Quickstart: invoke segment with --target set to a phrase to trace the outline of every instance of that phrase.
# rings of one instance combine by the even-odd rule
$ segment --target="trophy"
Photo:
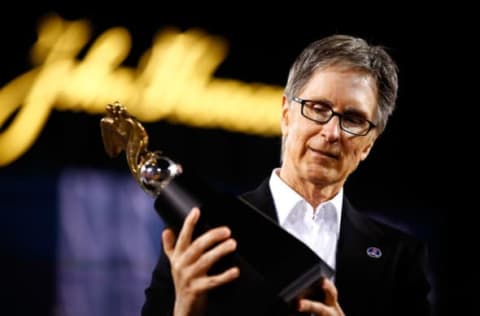
[[[172,211],[159,214],[167,225],[177,230],[192,207],[198,205],[197,201],[193,199],[193,195],[187,195],[173,184],[166,189],[167,185],[176,177],[182,173],[182,166],[176,163],[166,156],[160,151],[148,151],[148,135],[141,123],[128,113],[125,107],[117,101],[112,104],[108,104],[106,108],[107,115],[101,119],[100,125],[103,142],[106,153],[111,157],[115,157],[124,151],[130,171],[136,181],[146,193],[154,197],[158,197],[162,193],[162,197],[166,198],[165,203],[174,204],[168,209]]]
[[[320,300],[323,293],[317,289],[320,277],[331,277],[334,271],[309,248],[282,228],[274,221],[246,199],[216,192],[197,176],[185,171],[180,165],[159,151],[148,151],[148,136],[141,123],[128,113],[125,107],[117,101],[106,106],[106,116],[101,119],[100,125],[105,150],[111,158],[124,151],[132,175],[145,192],[154,197],[154,208],[166,225],[177,231],[181,228],[184,219],[194,206],[201,207],[202,215],[195,229],[195,236],[210,228],[224,225],[229,227],[233,237],[237,242],[237,248],[235,252],[223,258],[213,267],[211,272],[222,271],[227,267],[234,265],[240,267],[240,277],[231,283],[222,286],[212,291],[209,296],[209,307],[226,315],[292,315],[296,300],[300,297],[308,297]],[[251,306],[257,306],[253,312]]]

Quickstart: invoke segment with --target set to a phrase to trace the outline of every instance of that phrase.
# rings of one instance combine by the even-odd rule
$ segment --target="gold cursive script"
[[[10,123],[0,135],[0,166],[7,165],[25,153],[35,141],[47,121],[52,109],[78,111],[99,114],[104,112],[105,105],[117,100],[130,105],[129,112],[142,122],[152,122],[164,119],[171,122],[206,128],[219,128],[236,132],[268,136],[279,135],[280,106],[283,89],[279,86],[256,83],[248,84],[237,80],[214,78],[214,72],[225,58],[227,53],[227,44],[224,39],[210,35],[199,29],[193,29],[182,32],[174,28],[164,28],[154,38],[152,46],[140,58],[137,69],[122,66],[132,46],[129,31],[122,27],[114,27],[103,32],[87,50],[83,60],[78,60],[78,56],[91,39],[91,27],[87,20],[66,21],[54,13],[45,17],[38,26],[38,38],[30,52],[34,68],[12,80],[0,89],[0,128],[11,117]]]

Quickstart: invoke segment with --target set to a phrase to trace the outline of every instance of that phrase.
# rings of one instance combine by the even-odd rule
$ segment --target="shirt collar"
[[[272,172],[270,177],[269,184],[277,213],[278,219],[281,226],[283,224],[290,213],[299,203],[306,202],[305,199],[290,187],[280,178],[278,174],[280,169],[276,167]],[[317,206],[317,211],[325,203],[330,203],[333,205],[337,215],[337,233],[340,230],[341,216],[343,204],[343,188],[341,188],[337,195],[332,199]]]

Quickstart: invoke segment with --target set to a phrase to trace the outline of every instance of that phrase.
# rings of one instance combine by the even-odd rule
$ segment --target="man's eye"
[[[329,113],[331,109],[321,104],[312,103],[314,104],[312,104],[311,105],[311,109],[315,112],[321,114]]]
[[[348,115],[344,115],[343,118],[344,121],[348,122],[348,123],[361,125],[365,123],[366,121],[363,117],[357,116]]]

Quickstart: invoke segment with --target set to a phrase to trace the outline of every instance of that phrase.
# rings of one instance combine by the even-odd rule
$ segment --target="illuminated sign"
[[[163,30],[155,37],[151,48],[141,56],[137,69],[121,66],[131,49],[131,38],[127,29],[120,27],[108,29],[97,38],[89,48],[82,60],[78,60],[79,53],[90,42],[90,24],[86,20],[66,21],[54,14],[44,18],[39,25],[38,38],[31,51],[34,68],[12,80],[0,89],[0,128],[11,117],[10,123],[0,135],[0,166],[7,165],[25,153],[35,141],[47,121],[52,109],[60,110],[83,111],[93,114],[103,114],[107,104],[118,101],[127,106],[129,112],[143,122],[152,122],[162,120],[205,128],[219,128],[236,132],[270,136],[281,134],[279,129],[282,87],[263,84],[249,84],[235,80],[214,78],[213,73],[227,55],[227,45],[223,39],[210,35],[196,28],[182,32],[172,28]]]

